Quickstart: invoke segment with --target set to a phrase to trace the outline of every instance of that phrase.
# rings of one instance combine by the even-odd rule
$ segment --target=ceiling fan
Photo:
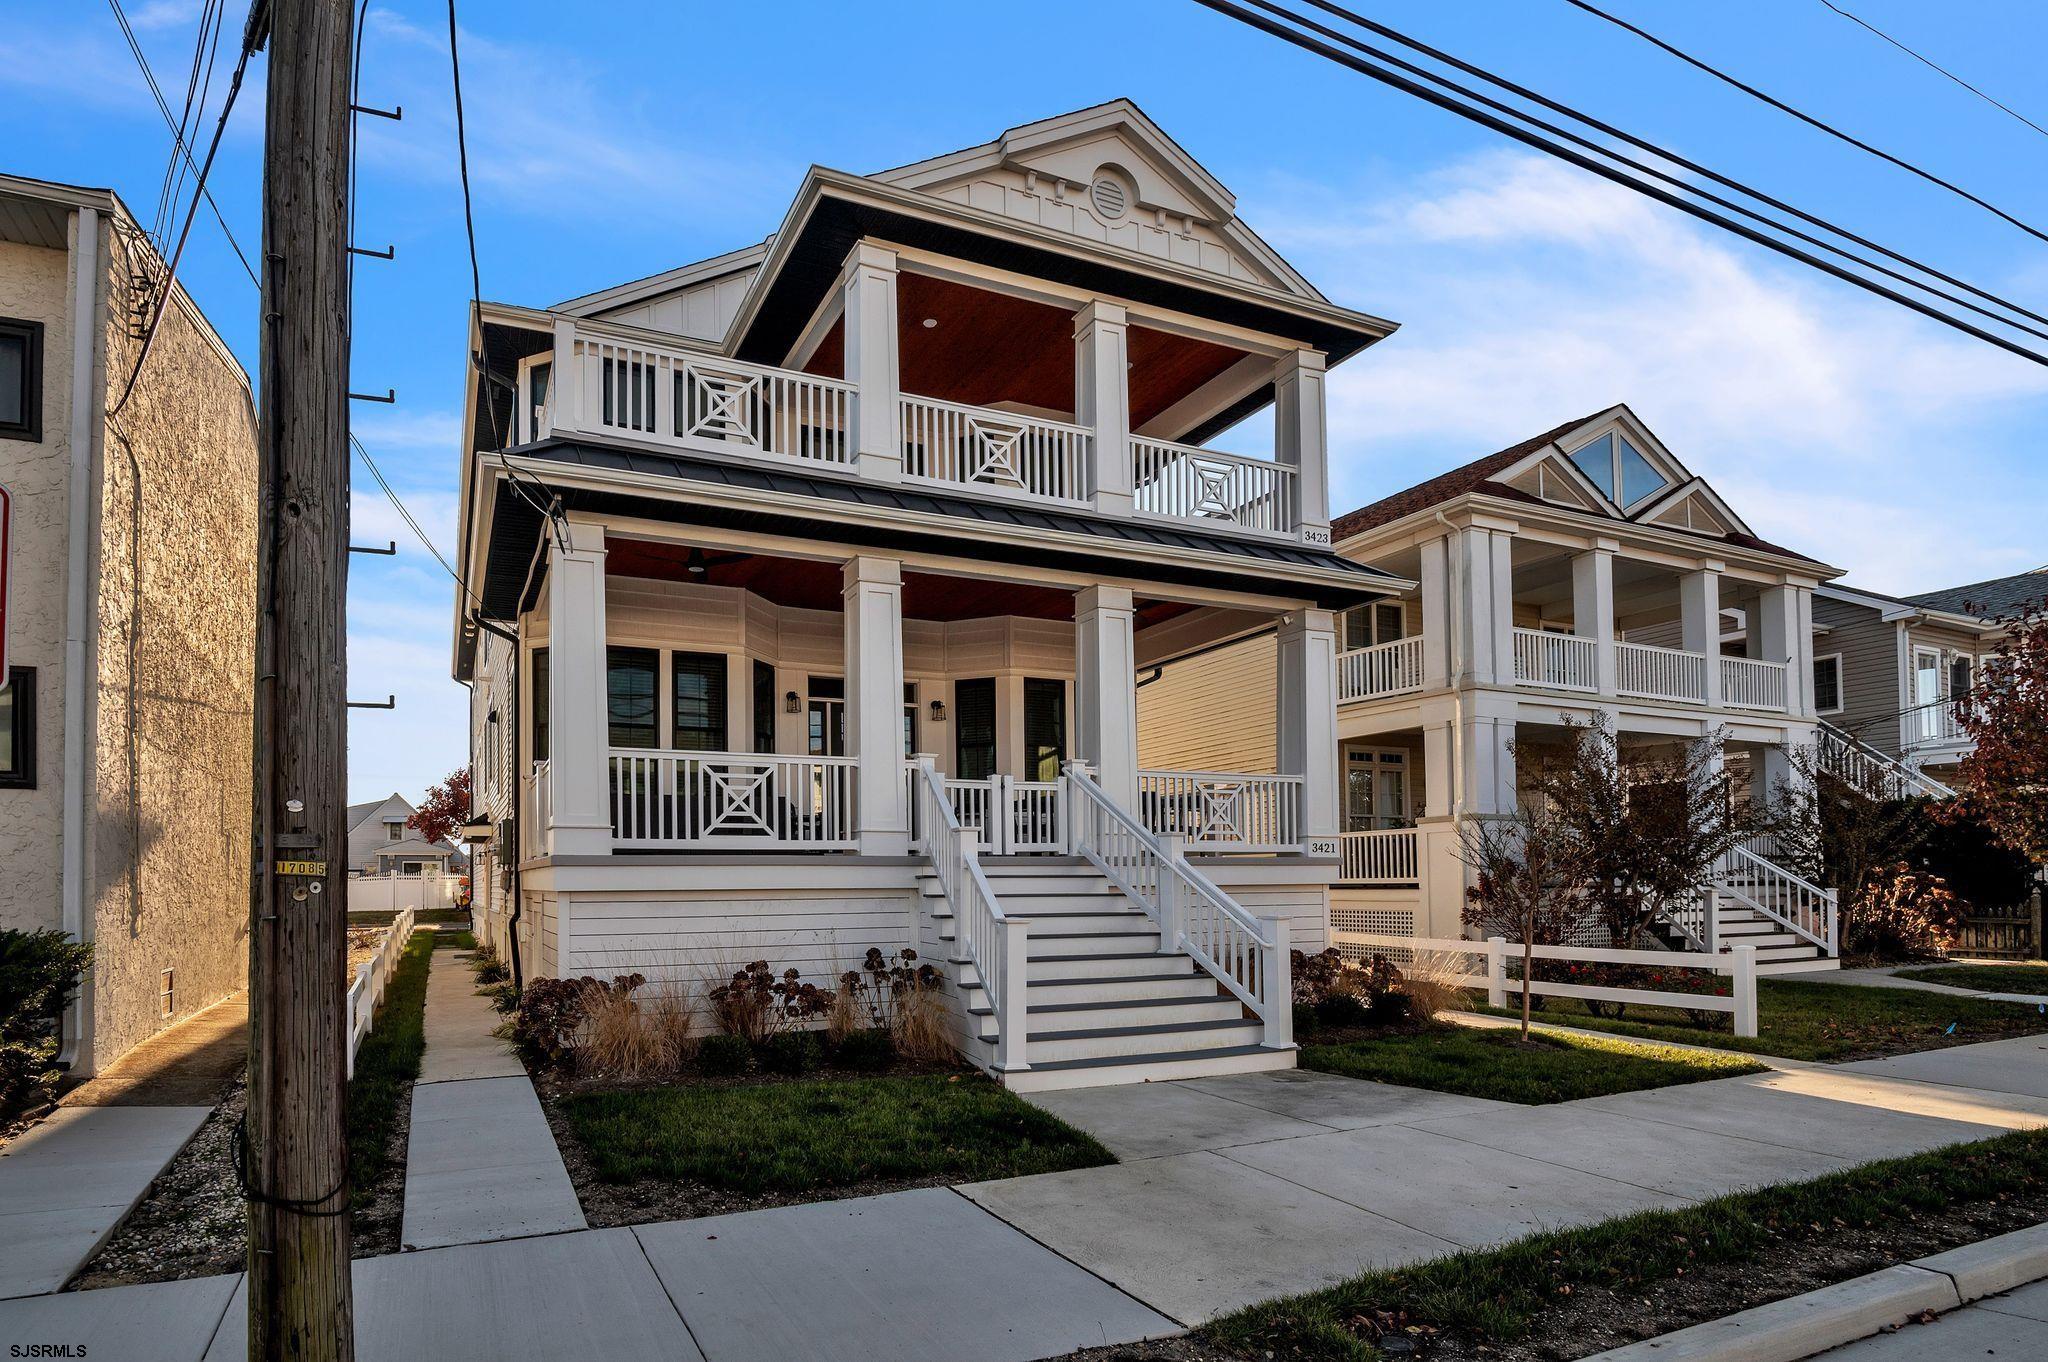
[[[702,547],[692,547],[688,552],[683,568],[690,577],[702,578],[710,568],[743,561],[748,555],[736,554],[708,555]]]

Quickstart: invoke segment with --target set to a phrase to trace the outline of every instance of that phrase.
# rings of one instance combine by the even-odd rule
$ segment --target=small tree
[[[1959,722],[1975,746],[1963,759],[1957,772],[1960,795],[1946,816],[1977,819],[2004,845],[2037,863],[2048,862],[2048,610],[2005,620],[2006,633],[1994,655],[1981,668],[1967,703],[1957,705]]]
[[[461,768],[450,774],[443,782],[428,789],[415,812],[407,821],[408,826],[430,844],[449,839],[461,825],[469,819],[471,808],[471,772],[466,768]]]
[[[1534,981],[1533,946],[1550,945],[1566,943],[1588,912],[1587,883],[1576,841],[1548,807],[1534,807],[1503,817],[1467,820],[1460,825],[1459,857],[1472,872],[1473,882],[1467,891],[1463,922],[1486,937],[1501,936],[1522,942],[1522,1039],[1528,1040]]]
[[[1870,895],[1879,868],[1910,861],[1926,841],[1932,825],[1926,798],[1898,797],[1889,775],[1874,764],[1849,764],[1839,773],[1825,768],[1815,747],[1800,747],[1788,752],[1789,775],[1770,792],[1772,825],[1777,849],[1772,859],[1805,878],[1836,891],[1844,915],[1852,914]]]
[[[1616,948],[1632,948],[1654,920],[1703,892],[1714,867],[1729,851],[1772,828],[1766,807],[1741,795],[1726,768],[1724,731],[1650,750],[1624,751],[1605,716],[1585,724],[1567,721],[1567,741],[1561,748],[1516,744],[1516,757],[1525,777],[1527,794],[1546,803],[1562,834],[1574,844],[1574,861],[1586,878],[1588,896]]]

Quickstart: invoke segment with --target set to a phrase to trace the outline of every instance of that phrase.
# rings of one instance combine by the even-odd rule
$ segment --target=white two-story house
[[[1404,577],[1330,550],[1323,375],[1390,333],[1392,324],[1330,302],[1240,221],[1230,193],[1127,101],[1013,128],[992,142],[870,176],[813,168],[766,242],[542,309],[487,303],[473,317],[474,380],[465,425],[455,676],[471,686],[476,807],[495,826],[475,865],[477,927],[528,976],[645,973],[655,987],[700,988],[756,958],[828,984],[873,946],[946,962],[962,1050],[1014,1085],[1061,1086],[1291,1065],[1287,949],[1323,947],[1340,830],[1336,672],[1339,614],[1406,588]],[[1267,693],[1215,723],[1264,725],[1276,758],[1261,770],[1140,766],[1137,680],[1160,660],[1264,630],[1277,658]],[[1212,436],[1264,411],[1272,440],[1259,458],[1211,447]]]
[[[1460,938],[1471,875],[1461,859],[1461,824],[1513,811],[1519,797],[1517,754],[1568,738],[1568,725],[1604,716],[1625,746],[1667,744],[1720,732],[1758,797],[1796,778],[1790,752],[1817,742],[1811,654],[1813,591],[1838,570],[1757,537],[1738,514],[1623,405],[1557,427],[1336,518],[1332,534],[1340,554],[1416,585],[1344,613],[1338,675],[1343,864],[1332,915],[1339,945],[1347,932]],[[1713,902],[1667,925],[1673,935],[1709,951],[1747,939],[1765,969],[1813,968],[1835,956],[1832,897],[1768,860],[1762,847],[1742,850],[1720,876]],[[1201,743],[1202,695],[1227,695],[1266,665],[1270,639],[1253,639],[1169,666],[1148,697],[1140,728],[1149,760],[1168,760]],[[1260,753],[1223,753],[1255,765]]]

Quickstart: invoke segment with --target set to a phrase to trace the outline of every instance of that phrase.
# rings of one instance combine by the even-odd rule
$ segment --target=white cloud
[[[1335,298],[1407,322],[1396,336],[1334,372],[1330,384],[1334,500],[1354,506],[1558,423],[1624,400],[1764,534],[1847,567],[1868,586],[1925,589],[2026,562],[2047,502],[2037,477],[2020,477],[2016,431],[2029,414],[2038,427],[2048,388],[2043,370],[1828,281],[1798,273],[1624,190],[1527,153],[1480,155],[1413,183],[1359,191],[1347,197],[1292,185],[1286,222],[1262,224],[1276,244]],[[2002,478],[2014,493],[1987,507],[1983,486]]]
[[[148,0],[130,11],[130,23],[139,30],[150,30],[176,27],[195,22],[201,13],[200,0]]]
[[[351,418],[351,430],[375,455],[387,449],[402,450],[426,450],[452,459],[459,451],[462,417],[459,411],[447,410],[415,413],[396,412],[382,416],[364,416]]]

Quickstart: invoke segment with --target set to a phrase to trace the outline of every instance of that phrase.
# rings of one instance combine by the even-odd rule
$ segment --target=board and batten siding
[[[891,955],[915,942],[915,893],[890,889],[835,889],[807,895],[799,891],[739,895],[716,891],[632,894],[578,893],[567,898],[565,944],[558,968],[563,975],[608,978],[638,972],[654,985],[694,994],[726,981],[753,961],[764,961],[775,974],[796,967],[805,981],[829,988],[845,971],[857,968],[870,946]]]
[[[1144,768],[1273,774],[1277,769],[1276,716],[1277,640],[1270,632],[1205,654],[1166,664],[1159,678],[1137,690],[1139,763]]]

